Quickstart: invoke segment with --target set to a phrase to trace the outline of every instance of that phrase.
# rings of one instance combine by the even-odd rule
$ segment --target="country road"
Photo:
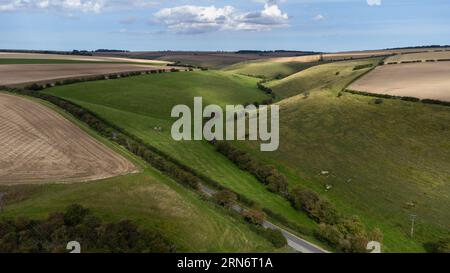
[[[283,235],[286,239],[289,246],[295,250],[301,253],[329,253],[329,252],[312,243],[300,238],[294,234],[270,222],[266,220],[262,223],[265,228],[276,229],[281,231]],[[207,195],[211,197],[216,193],[216,191],[202,184],[200,186],[200,190]],[[233,210],[240,212],[242,211],[242,207],[238,205],[234,205]]]

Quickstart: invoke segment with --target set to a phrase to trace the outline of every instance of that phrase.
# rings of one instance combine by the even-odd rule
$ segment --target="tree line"
[[[129,77],[138,76],[145,74],[151,74],[164,73],[168,70],[162,69],[157,70],[145,71],[137,71],[125,72],[103,75],[98,75],[74,78],[65,79],[45,84],[34,83],[25,87],[24,90],[40,91],[47,88],[54,86],[59,86],[73,84],[77,83],[94,81],[105,80],[110,80]],[[174,68],[172,68],[168,71],[172,72],[178,72],[181,70]]]
[[[263,224],[266,218],[266,214],[260,209],[256,207],[254,207],[247,209],[243,209],[239,207],[236,208],[238,201],[237,195],[229,190],[221,190],[214,194],[213,199],[217,204],[224,207],[229,210],[233,210],[238,211],[244,219],[246,221],[249,223],[254,231],[272,243],[275,247],[279,248],[283,247],[287,245],[287,240],[283,235],[280,230],[276,229],[277,230],[263,227]]]
[[[136,225],[128,220],[124,220],[117,222],[104,222],[93,214],[90,210],[76,204],[70,206],[63,212],[58,212],[50,214],[45,220],[32,220],[26,217],[22,217],[0,221],[0,253],[68,253],[66,247],[68,242],[73,241],[79,242],[81,247],[81,252],[94,253],[167,253],[176,251],[176,246],[159,233],[151,231],[138,229]]]
[[[362,91],[358,91],[347,89],[343,90],[348,93],[365,96],[380,98],[391,99],[397,99],[405,101],[416,102],[421,102],[427,104],[432,104],[446,106],[450,106],[450,102],[437,100],[433,99],[421,99],[413,97],[405,96],[399,96],[384,94],[371,93]]]

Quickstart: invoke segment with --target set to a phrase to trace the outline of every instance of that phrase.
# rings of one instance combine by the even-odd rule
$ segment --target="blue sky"
[[[436,44],[450,44],[450,1],[446,0],[253,0],[244,1],[182,0],[164,0],[160,1],[146,0],[0,0],[0,48],[68,50],[77,49],[85,49],[89,50],[101,48],[136,50],[228,50],[251,49],[268,50],[277,49],[331,51],[354,50]]]

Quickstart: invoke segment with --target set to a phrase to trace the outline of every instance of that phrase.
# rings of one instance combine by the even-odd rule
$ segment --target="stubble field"
[[[96,180],[129,173],[136,170],[133,164],[123,157],[117,154],[85,133],[81,129],[58,114],[42,105],[21,97],[0,93],[0,141],[1,145],[0,164],[0,184],[14,184],[52,182],[75,182]]]
[[[450,101],[450,62],[438,62],[434,63],[415,63],[409,64],[387,65],[378,67],[373,71],[369,73],[351,85],[349,89],[357,91],[361,91],[380,94],[385,94],[399,96],[408,96],[423,99],[434,99],[444,101]]]

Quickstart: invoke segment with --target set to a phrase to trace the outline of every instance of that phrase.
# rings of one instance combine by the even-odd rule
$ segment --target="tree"
[[[264,212],[256,209],[250,209],[242,211],[242,214],[245,220],[252,224],[258,225],[262,225],[264,221],[266,216]]]
[[[435,243],[434,250],[433,252],[438,253],[450,253],[450,237],[446,237],[448,238],[443,238],[439,240]]]
[[[64,215],[64,222],[66,225],[73,226],[78,224],[82,221],[85,216],[89,214],[89,210],[77,204],[75,204],[68,207],[66,212]]]
[[[285,246],[287,245],[287,241],[280,230],[276,229],[272,229],[266,228],[268,229],[264,229],[264,231],[263,236],[269,240],[276,248],[280,248]]]
[[[236,204],[237,200],[237,195],[232,192],[228,190],[224,190],[217,192],[214,196],[214,198],[218,204],[227,208],[231,208]]]

